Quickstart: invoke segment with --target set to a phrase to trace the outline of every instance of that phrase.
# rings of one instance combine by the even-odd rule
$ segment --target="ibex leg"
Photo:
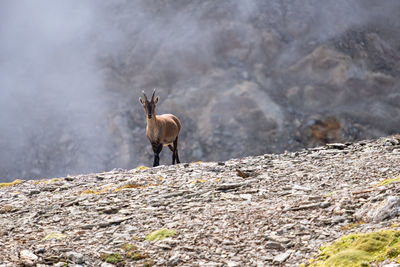
[[[178,136],[173,143],[174,145],[174,151],[176,162],[177,163],[179,164],[180,162],[178,154]]]
[[[172,152],[172,165],[176,164],[175,163],[175,158],[176,160],[175,155],[175,149],[172,145],[168,145],[168,146]]]
[[[152,143],[152,146],[154,154],[154,158],[153,167],[159,166],[159,155],[162,150],[163,147],[162,144],[158,143]]]

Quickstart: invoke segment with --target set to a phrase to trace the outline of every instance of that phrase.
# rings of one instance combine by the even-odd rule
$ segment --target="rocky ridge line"
[[[19,264],[31,266],[123,266],[229,266],[296,266],[316,255],[320,246],[348,233],[373,231],[390,227],[396,229],[400,207],[399,193],[400,155],[400,135],[356,143],[336,144],[277,155],[270,154],[220,162],[200,162],[150,168],[140,168],[36,181],[32,180],[0,189],[0,266],[14,266]],[[175,229],[176,234],[159,241],[146,241],[145,236],[158,229]],[[115,263],[107,263],[112,255]]]

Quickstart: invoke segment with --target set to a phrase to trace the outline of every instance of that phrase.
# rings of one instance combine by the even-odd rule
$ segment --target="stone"
[[[400,267],[400,264],[394,263],[390,263],[382,265],[382,267]]]
[[[223,184],[219,185],[216,189],[222,191],[234,189],[238,188],[245,185],[245,183],[232,183],[230,184]]]
[[[327,201],[321,203],[318,205],[322,208],[327,208],[332,205],[331,204],[331,203]]]
[[[400,214],[400,197],[396,196],[390,196],[379,202],[375,203],[366,203],[363,207],[356,211],[355,215],[356,219],[368,221],[379,222],[386,220],[386,219],[394,217]]]
[[[75,263],[80,264],[84,263],[84,257],[81,253],[73,252],[75,251],[70,251],[65,254],[68,259]]]
[[[175,255],[170,258],[169,259],[167,262],[167,266],[178,266],[178,265],[180,262],[181,261],[179,256],[177,255]]]
[[[308,187],[298,185],[294,184],[292,187],[292,190],[303,191],[307,192],[312,191],[312,189]]]
[[[228,265],[226,266],[231,267],[237,267],[242,265],[238,262],[234,261],[229,261],[225,263]]]
[[[23,250],[21,251],[20,252],[20,258],[23,263],[24,264],[30,266],[31,266],[35,265],[38,259],[38,255],[37,257],[32,251],[28,250]]]
[[[277,255],[273,258],[273,262],[277,263],[281,263],[280,264],[284,262],[289,258],[290,254],[289,252],[285,252]]]
[[[332,143],[325,145],[330,149],[337,149],[342,150],[346,148],[347,146],[346,144],[338,143]]]
[[[265,248],[270,249],[279,250],[283,250],[286,248],[281,244],[277,242],[269,241],[267,243],[266,241]]]

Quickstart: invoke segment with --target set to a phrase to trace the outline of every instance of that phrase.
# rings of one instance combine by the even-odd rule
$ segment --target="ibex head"
[[[154,100],[155,90],[154,88],[150,102],[143,90],[144,101],[140,96],[139,99],[140,103],[143,105],[147,118],[150,119],[155,115],[156,104],[157,104],[159,97],[157,96]]]

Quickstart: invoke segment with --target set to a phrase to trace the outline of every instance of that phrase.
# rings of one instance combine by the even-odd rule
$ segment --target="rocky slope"
[[[108,172],[34,181],[18,181],[12,184],[0,184],[0,266],[14,266],[19,264],[31,266],[113,266],[248,266],[296,266],[317,255],[319,247],[345,234],[355,232],[367,232],[387,228],[398,229],[400,202],[399,196],[400,188],[400,136],[392,136],[375,140],[369,140],[356,143],[336,144],[281,154],[269,154],[220,162],[195,162],[147,169],[143,167],[131,170],[118,169]],[[148,234],[161,229],[168,229],[163,232],[169,237],[158,241],[150,241]]]

